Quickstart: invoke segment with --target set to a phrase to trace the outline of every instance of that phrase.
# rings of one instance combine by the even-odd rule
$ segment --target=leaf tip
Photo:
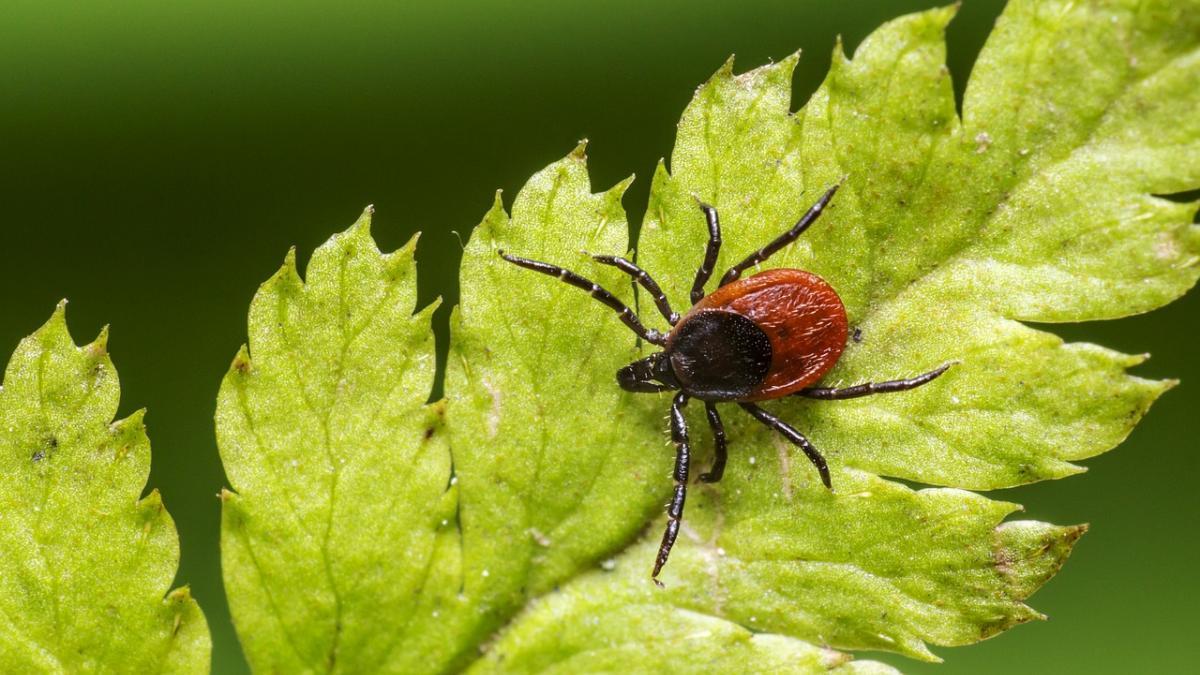
[[[368,252],[374,252],[377,256],[381,254],[371,232],[372,219],[374,212],[374,206],[368,206],[362,212],[358,218],[345,230],[335,235],[315,250],[309,264],[310,268],[324,256],[337,255],[353,256]]]
[[[722,77],[732,77],[736,58],[736,54],[731,53],[714,74],[713,79],[719,76]]]
[[[962,5],[961,0],[957,0],[950,4],[930,9],[926,11],[917,13],[915,17],[928,21],[928,25],[939,31],[944,30],[954,18],[960,10]]]
[[[247,345],[243,344],[234,358],[231,364],[230,371],[231,373],[235,372],[240,375],[247,375],[251,373],[252,369],[252,363]]]
[[[70,337],[65,315],[68,299],[62,299],[56,305],[50,317],[34,334],[31,338],[35,336],[42,340],[49,338],[52,340],[60,340],[64,338],[73,346],[74,344]]]
[[[930,663],[943,663],[944,659],[932,652],[924,641],[916,637],[909,637],[901,640],[899,644],[901,653],[906,654],[918,660]]]
[[[95,356],[100,356],[107,353],[107,344],[110,332],[110,324],[105,324],[101,329],[95,339],[87,346],[90,352]]]
[[[138,501],[138,506],[141,514],[145,521],[142,527],[149,527],[152,523],[165,509],[160,491],[155,487],[144,497]]]
[[[491,239],[494,245],[496,233],[508,223],[509,217],[503,202],[503,190],[497,189],[494,194],[492,203],[475,229],[469,234],[470,242],[482,241],[486,239]]]
[[[1006,594],[1014,601],[1023,601],[1049,580],[1056,575],[1073,551],[1074,546],[1089,529],[1088,524],[1060,526],[1038,521],[1008,521],[996,527],[991,563],[996,573],[1005,580]],[[1022,603],[1008,620],[1010,625],[1044,617]],[[984,637],[1006,628],[1002,625]]]
[[[115,432],[124,432],[132,430],[139,431],[144,430],[144,419],[147,412],[147,408],[143,407],[134,411],[126,417],[118,421],[113,423],[112,428]]]
[[[589,141],[585,138],[579,140],[577,144],[574,148],[568,155],[569,159],[586,162],[587,156],[586,151]]]
[[[173,604],[184,604],[190,601],[192,597],[190,590],[190,586],[184,585],[169,592],[167,596],[167,601]]]
[[[832,52],[832,57],[831,70],[837,66],[846,63],[848,59],[847,56],[842,35],[840,33],[835,36],[835,43]]]
[[[1041,621],[1046,620],[1047,616],[1024,603],[1017,603],[1013,608],[1012,612],[995,619],[987,621],[978,626],[978,639],[982,641],[996,636],[1016,626],[1033,621]]]
[[[611,195],[615,196],[615,199],[619,202],[621,198],[628,189],[631,184],[636,180],[636,174],[630,174],[629,176],[615,184],[607,192]]]
[[[799,61],[799,53],[798,49],[777,62],[771,61],[761,67],[753,69],[738,76],[737,79],[746,83],[750,86],[764,86],[774,89],[786,89],[790,94],[792,76]]]
[[[417,231],[398,249],[383,256],[388,263],[397,264],[393,261],[407,261],[415,258],[415,251],[422,233]]]
[[[356,231],[362,229],[369,231],[373,216],[375,212],[375,208],[373,204],[366,206],[356,220],[349,229],[352,231]]]
[[[297,265],[297,250],[295,246],[290,246],[280,267],[273,276],[264,283],[264,287],[271,283],[282,284],[298,287],[303,285],[303,281],[300,277]]]
[[[414,312],[414,317],[416,317],[420,320],[428,322],[430,317],[438,308],[442,306],[444,300],[443,296],[439,294],[432,299],[429,303]]]

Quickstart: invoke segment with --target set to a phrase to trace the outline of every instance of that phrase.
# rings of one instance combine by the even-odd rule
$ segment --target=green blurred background
[[[586,136],[596,188],[607,187],[634,171],[641,177],[625,198],[634,225],[641,220],[652,166],[672,147],[674,125],[693,90],[733,52],[741,70],[804,49],[796,80],[797,106],[818,86],[838,32],[852,49],[877,24],[930,2],[701,1],[646,3],[362,2],[341,10],[318,2],[47,3],[7,1],[0,12],[0,355],[47,319],[57,299],[70,298],[69,320],[77,340],[90,339],[105,323],[112,323],[110,347],[123,381],[122,415],[144,406],[155,452],[150,486],[160,488],[179,527],[183,558],[177,582],[191,584],[213,629],[215,673],[245,671],[223,597],[219,566],[219,490],[224,484],[211,422],[217,385],[244,336],[248,300],[295,243],[303,257],[372,202],[378,207],[374,232],[384,251],[396,248],[418,229],[425,232],[418,255],[423,303],[440,294],[449,300],[436,317],[443,352],[447,308],[456,301],[460,241],[483,216],[497,187],[510,199],[530,174],[563,155]],[[1195,667],[1197,524],[1195,414],[1200,398],[1200,362],[1195,353],[1200,297],[1196,293],[1157,313],[1115,322],[1053,328],[1063,336],[1156,355],[1139,373],[1185,380],[1162,400],[1123,448],[1089,462],[1089,474],[1001,493],[1026,505],[1028,517],[1093,524],[1064,573],[1034,598],[1033,604],[1052,618],[1048,623],[1023,626],[976,647],[935,650],[948,661],[941,667],[882,657],[913,672],[1182,672]],[[959,92],[1002,2],[969,0],[949,30],[949,61]]]

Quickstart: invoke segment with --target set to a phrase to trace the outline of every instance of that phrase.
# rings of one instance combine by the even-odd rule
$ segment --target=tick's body
[[[835,365],[844,348],[848,334],[845,308],[833,288],[817,275],[794,269],[775,269],[726,285],[699,301],[667,336],[666,352],[683,391],[695,398],[712,402],[765,400],[790,395],[816,382]],[[739,371],[740,362],[750,366]],[[739,386],[729,387],[734,380]]]
[[[793,395],[829,400],[911,389],[939,377],[947,365],[911,379],[862,384],[842,389],[812,387],[837,363],[848,339],[845,307],[832,287],[817,275],[796,269],[772,269],[739,281],[740,275],[796,239],[817,218],[839,188],[835,185],[788,231],[728,270],[712,295],[704,296],[704,287],[712,273],[722,243],[716,209],[703,204],[710,235],[705,257],[696,275],[691,292],[692,307],[682,318],[674,312],[657,282],[630,261],[614,256],[594,256],[597,261],[624,270],[648,292],[671,329],[667,334],[645,328],[631,310],[603,288],[561,267],[500,253],[508,262],[553,276],[582,289],[619,313],[621,320],[643,339],[664,349],[618,370],[617,383],[625,390],[637,392],[677,391],[670,411],[671,437],[676,446],[675,493],[667,508],[668,523],[651,576],[656,579],[676,539],[683,510],[690,467],[690,446],[683,408],[691,397],[704,401],[716,447],[712,470],[699,476],[701,481],[716,482],[722,477],[727,455],[724,429],[715,404],[734,401],[761,422],[796,444],[816,467],[825,486],[832,487],[825,459],[800,432],[753,402]]]

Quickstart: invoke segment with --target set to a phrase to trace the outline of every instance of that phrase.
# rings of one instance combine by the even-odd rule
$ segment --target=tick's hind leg
[[[761,422],[770,428],[780,433],[791,442],[801,448],[808,458],[817,469],[821,479],[826,488],[832,489],[830,476],[826,461],[816,448],[798,431],[772,414],[752,403],[744,402],[739,404],[744,409]]]
[[[842,181],[829,188],[792,228],[729,269],[722,277],[719,285],[723,286],[738,279],[745,270],[766,260],[772,255],[797,239],[805,230],[815,222],[841,185]]]
[[[710,470],[698,477],[701,482],[714,483],[721,480],[727,461],[727,446],[724,428],[714,403],[706,401],[705,405],[708,421],[713,433],[715,448],[714,461]]]
[[[822,400],[835,400],[848,399],[883,393],[887,393],[910,390],[930,382],[940,376],[954,364],[949,362],[938,368],[913,378],[875,383],[870,382],[843,388],[805,388],[793,395]]]
[[[683,512],[690,465],[690,448],[686,423],[683,410],[688,400],[688,396],[681,392],[675,396],[670,413],[671,432],[672,440],[676,446],[676,458],[674,472],[675,487],[672,499],[667,508],[668,522],[659,549],[651,577],[661,588],[662,584],[656,579],[668,558],[677,537]]]

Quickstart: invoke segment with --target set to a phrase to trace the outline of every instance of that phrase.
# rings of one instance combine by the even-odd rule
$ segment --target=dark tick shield
[[[620,319],[641,338],[663,349],[616,371],[620,387],[635,392],[677,391],[670,410],[671,437],[676,447],[674,494],[667,508],[668,522],[651,575],[655,582],[677,538],[685,501],[691,454],[683,408],[692,397],[703,401],[715,441],[714,464],[698,478],[706,483],[720,481],[727,461],[726,435],[715,404],[733,402],[801,449],[815,466],[825,487],[832,488],[826,460],[804,435],[754,402],[794,395],[829,401],[906,390],[928,383],[947,370],[949,363],[914,378],[836,388],[813,387],[840,359],[849,333],[844,305],[832,287],[816,274],[794,269],[772,269],[742,280],[740,275],[795,240],[822,214],[841,185],[831,186],[794,226],[723,274],[718,289],[706,297],[703,288],[711,276],[722,242],[717,209],[701,202],[710,237],[691,291],[692,308],[682,317],[673,311],[663,291],[650,275],[625,258],[599,255],[593,259],[623,271],[646,290],[671,329],[668,333],[646,328],[630,308],[602,287],[565,268],[498,252],[504,259],[519,266],[556,277],[583,290],[618,313]]]

